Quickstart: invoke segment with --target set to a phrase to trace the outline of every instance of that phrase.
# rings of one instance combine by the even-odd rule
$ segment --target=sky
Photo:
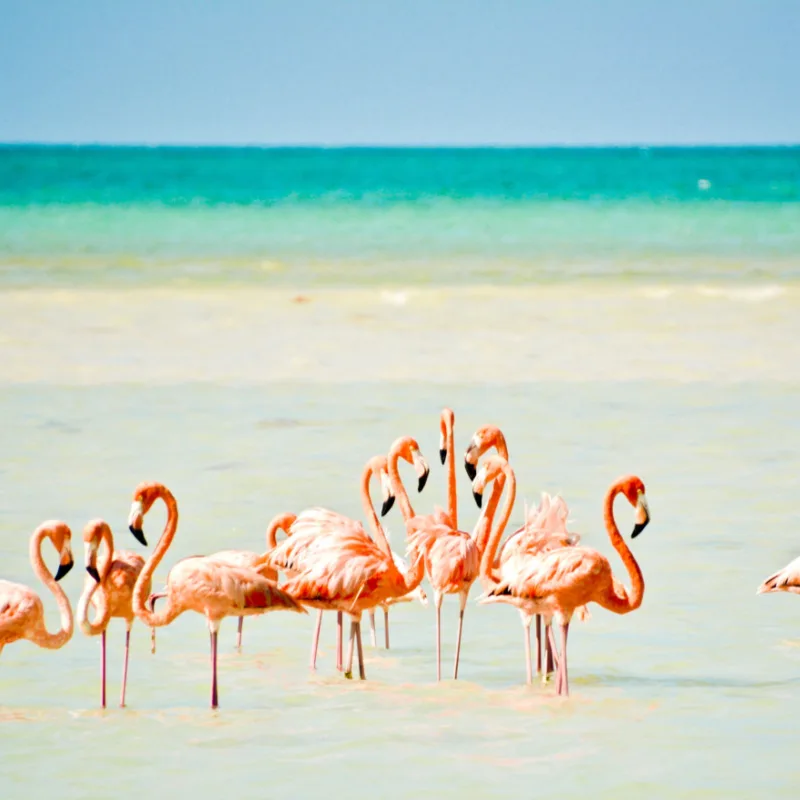
[[[539,145],[800,143],[800,0],[393,0],[49,0],[0,0],[0,141],[54,143],[408,145]]]

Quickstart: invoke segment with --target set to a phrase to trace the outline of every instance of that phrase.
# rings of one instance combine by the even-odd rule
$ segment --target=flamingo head
[[[68,525],[61,521],[52,520],[42,524],[39,528],[49,538],[60,555],[59,566],[54,579],[59,582],[73,567],[74,562],[71,549],[71,531]]]
[[[454,426],[454,413],[451,409],[446,407],[442,411],[440,417],[440,441],[439,454],[442,465],[446,464],[448,434],[452,433]]]
[[[403,437],[395,441],[390,450],[390,454],[397,453],[398,457],[402,458],[413,465],[418,478],[418,492],[421,492],[424,488],[428,478],[430,470],[426,460],[422,455],[417,442],[411,437]]]
[[[147,542],[142,529],[144,517],[150,509],[155,501],[159,496],[160,485],[156,483],[151,483],[145,482],[138,485],[134,493],[133,501],[128,521],[129,530],[140,543],[146,546]]]
[[[83,536],[85,551],[86,571],[98,584],[101,580],[97,567],[97,554],[101,541],[106,537],[110,538],[111,532],[107,523],[101,519],[96,519],[87,523],[84,529]]]
[[[465,469],[470,480],[474,480],[477,473],[477,466],[479,458],[491,447],[506,448],[504,437],[500,429],[493,425],[485,425],[477,429],[472,437],[465,453]]]
[[[635,519],[635,524],[631,536],[633,538],[637,537],[644,529],[650,521],[650,513],[643,482],[636,476],[630,476],[619,481],[620,490],[636,510]]]
[[[473,496],[478,507],[482,508],[482,498],[486,485],[496,478],[505,471],[508,466],[506,459],[499,455],[493,455],[485,461],[477,472],[472,484],[473,492]]]

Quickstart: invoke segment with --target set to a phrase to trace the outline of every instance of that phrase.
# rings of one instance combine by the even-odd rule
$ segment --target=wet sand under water
[[[318,673],[309,675],[307,664],[313,619],[278,613],[245,621],[243,653],[234,653],[235,621],[221,627],[220,712],[208,711],[208,634],[199,616],[186,614],[158,633],[158,652],[150,655],[148,630],[134,625],[128,710],[115,709],[124,628],[115,620],[109,629],[109,711],[98,710],[99,642],[77,632],[64,650],[48,653],[25,643],[8,646],[0,657],[0,796],[13,800],[54,793],[66,800],[174,796],[259,798],[372,792],[386,798],[527,796],[569,798],[712,798],[795,797],[800,786],[796,725],[800,712],[800,601],[794,596],[755,596],[760,580],[798,555],[800,476],[800,288],[790,285],[753,287],[562,286],[506,289],[329,290],[303,293],[254,290],[21,291],[0,293],[0,410],[4,430],[0,480],[0,561],[3,577],[38,587],[27,558],[28,535],[41,520],[60,516],[78,533],[90,517],[108,519],[119,546],[145,552],[125,530],[132,489],[142,479],[164,480],[177,496],[182,520],[173,547],[156,573],[157,586],[178,557],[229,547],[261,548],[266,521],[276,512],[321,504],[360,518],[358,476],[365,461],[403,433],[416,435],[433,471],[415,507],[423,513],[444,500],[444,474],[437,461],[439,409],[454,407],[459,455],[477,425],[492,421],[505,429],[519,483],[516,522],[542,489],[563,492],[584,543],[610,555],[615,572],[623,573],[603,531],[601,505],[607,485],[622,472],[637,472],[646,483],[654,521],[632,545],[648,584],[640,610],[621,618],[599,609],[570,631],[571,698],[562,702],[546,687],[525,688],[521,625],[510,607],[478,607],[474,589],[466,612],[460,681],[434,684],[434,610],[410,603],[391,610],[392,651],[366,647],[368,682],[345,682],[333,669],[333,619],[325,619]],[[458,605],[445,601],[443,671],[450,670]],[[470,530],[478,516],[459,464],[460,526]],[[74,606],[83,586],[82,549],[76,542],[76,568],[63,582]],[[149,514],[145,528],[152,545],[165,519],[160,507]],[[395,510],[386,518],[395,549],[402,550],[402,523]],[[616,510],[624,531],[633,519],[622,500]],[[56,626],[55,603],[46,598],[49,626]]]

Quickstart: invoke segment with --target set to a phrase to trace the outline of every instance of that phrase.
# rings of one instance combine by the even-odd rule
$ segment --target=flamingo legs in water
[[[561,650],[558,660],[558,666],[556,683],[557,685],[557,691],[558,695],[569,696],[567,659],[567,639],[569,626],[569,622],[565,622],[561,627]]]
[[[320,636],[323,612],[322,609],[318,610],[314,633],[312,641],[312,646],[310,660],[310,670],[316,670],[316,662],[318,646]]]
[[[125,708],[125,701],[127,678],[130,643],[130,637],[132,621],[126,620],[126,631],[125,648],[123,664],[122,681],[120,700],[120,708]]]
[[[101,707],[106,709],[106,631],[103,629],[101,636]]]
[[[542,640],[541,619],[541,615],[537,614],[535,616],[536,630],[535,629],[536,637],[536,670],[538,676],[542,673]]]
[[[370,624],[371,642],[372,647],[377,647],[376,638],[375,609],[370,609],[368,613],[369,613]]]
[[[219,621],[209,620],[209,624],[211,644],[211,657],[212,675],[211,698],[211,709],[217,709],[219,704],[218,695],[217,668],[217,652]]]
[[[461,592],[459,595],[459,599],[460,605],[455,657],[454,666],[454,672],[453,677],[455,681],[458,677],[458,671],[460,654],[460,650],[462,638],[463,620],[468,598],[468,592]]]
[[[532,671],[531,648],[531,637],[530,633],[531,619],[529,616],[524,616],[522,620],[523,624],[526,667],[526,683],[530,686],[532,683]],[[537,657],[538,655],[538,639],[537,641]]]
[[[354,653],[354,645],[357,644],[359,667],[359,675],[361,680],[365,679],[365,674],[360,626],[360,622],[353,619],[351,622],[346,669],[344,673],[345,678],[352,679],[352,665]]]
[[[241,651],[242,634],[243,622],[243,617],[239,617],[238,619],[237,640],[236,647],[238,651]]]
[[[436,620],[436,661],[437,681],[441,681],[441,609],[443,597],[438,591],[435,594]]]
[[[339,611],[337,614],[337,628],[336,651],[336,669],[341,672],[343,668],[342,658],[343,654],[343,612]]]
[[[389,613],[388,608],[384,608],[384,613],[385,635],[385,647],[387,650],[390,649],[389,638]]]

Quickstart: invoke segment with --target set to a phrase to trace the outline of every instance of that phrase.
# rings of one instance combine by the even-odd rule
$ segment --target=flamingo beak
[[[477,444],[473,437],[464,455],[465,463],[464,465],[470,481],[474,481],[477,473],[477,467],[476,465],[479,457]]]
[[[96,567],[96,561],[97,545],[95,541],[85,542],[85,549],[86,571],[97,583],[100,583],[100,577]]]
[[[430,469],[427,463],[418,450],[414,450],[412,453],[412,461],[418,476],[418,492],[421,492],[424,488],[428,479]]]
[[[423,474],[419,476],[418,481],[418,492],[422,492],[425,486],[429,476],[429,470],[426,470]]]
[[[383,502],[381,510],[381,517],[384,517],[390,510],[393,506],[395,501],[394,495],[389,495]]]
[[[141,499],[133,502],[128,520],[129,530],[138,541],[145,546],[147,546],[147,542],[142,529],[144,512]]]
[[[650,520],[650,514],[646,497],[642,492],[639,496],[636,508],[635,524],[630,538],[636,538],[646,527]]]
[[[442,466],[446,463],[447,454],[446,443],[444,431],[441,432],[440,439],[440,443],[439,454]]]
[[[73,566],[74,562],[72,558],[71,553],[69,553],[69,560],[65,562],[61,562],[55,576],[55,580],[59,581],[69,573]]]
[[[87,565],[86,568],[87,573],[98,583],[100,583],[100,577],[98,572],[95,566],[91,565]]]
[[[473,491],[473,496],[478,507],[478,508],[482,508],[482,493],[475,491]]]

